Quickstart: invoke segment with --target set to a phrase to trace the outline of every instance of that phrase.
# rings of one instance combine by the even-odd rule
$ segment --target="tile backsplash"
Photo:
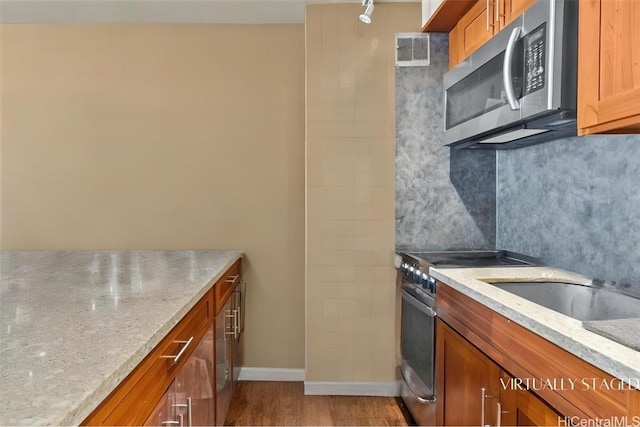
[[[396,231],[396,248],[406,250],[437,250],[471,248],[493,248],[495,241],[495,151],[478,152],[451,150],[443,144],[443,92],[442,77],[448,69],[448,42],[446,34],[431,34],[431,65],[427,67],[409,67],[396,69],[396,161],[395,165],[396,199],[395,227]]]
[[[607,280],[640,291],[640,151],[640,135],[635,135],[575,137],[511,151],[497,152],[497,247],[517,251],[541,258],[547,264],[577,272],[589,277]]]

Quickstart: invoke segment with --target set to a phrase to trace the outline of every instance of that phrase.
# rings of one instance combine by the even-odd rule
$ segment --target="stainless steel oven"
[[[435,387],[436,368],[435,363],[435,325],[437,309],[437,283],[429,274],[429,267],[446,268],[504,266],[520,266],[535,265],[537,260],[523,255],[505,251],[485,250],[483,251],[456,251],[411,253],[399,252],[396,260],[397,278],[400,300],[400,345],[399,364],[401,397],[417,423],[421,425],[435,425],[437,391]]]
[[[433,425],[435,421],[435,360],[434,344],[435,340],[435,295],[430,289],[415,282],[404,274],[400,285],[401,307],[401,355],[400,372],[402,377],[401,386],[401,396],[415,419],[421,425]]]

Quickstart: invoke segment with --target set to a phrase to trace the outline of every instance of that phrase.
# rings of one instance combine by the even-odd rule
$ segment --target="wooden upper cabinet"
[[[578,128],[579,135],[598,133],[640,133],[640,24],[640,2],[625,0],[584,0],[580,2],[579,15]]]
[[[468,56],[493,36],[495,27],[492,1],[480,0],[460,19],[450,34],[450,67],[453,67]]]
[[[462,16],[475,4],[477,0],[422,0],[423,14],[422,13],[423,21],[422,32],[450,32],[454,27]]]
[[[536,0],[503,0],[504,6],[497,12],[501,19],[501,28],[503,28],[513,21],[516,18],[522,14],[527,9],[534,4]]]
[[[478,0],[459,20],[449,35],[450,69],[461,62],[486,42],[495,34],[505,27],[520,15],[536,1],[534,0]]]

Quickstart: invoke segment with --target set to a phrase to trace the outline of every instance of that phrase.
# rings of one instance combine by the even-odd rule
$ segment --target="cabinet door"
[[[495,425],[497,420],[495,409],[499,400],[499,376],[500,370],[496,364],[474,347],[442,321],[438,321],[437,340],[438,361],[436,366],[439,378],[438,386],[440,397],[439,401],[441,406],[436,410],[441,411],[443,425],[460,426]]]
[[[213,322],[175,379],[175,400],[179,417],[182,416],[188,426],[204,426],[213,425],[215,418],[214,369],[214,335]]]
[[[479,0],[459,21],[455,28],[451,31],[454,33],[454,42],[450,44],[450,66],[452,67],[467,57],[474,51],[485,43],[489,39],[493,36],[495,25],[493,0]],[[454,65],[451,58],[453,58],[457,61]],[[452,52],[455,48],[456,52]]]
[[[640,48],[640,25],[640,2],[625,0],[586,0],[580,2],[579,13],[579,59],[578,92],[578,131],[579,135],[597,133],[640,133]]]
[[[500,21],[500,30],[506,26],[523,13],[527,9],[534,4],[536,0],[502,0],[500,3],[499,9],[496,14]]]
[[[563,420],[563,417],[532,393],[525,390],[517,390],[516,426],[541,426],[560,425],[560,420]]]
[[[163,394],[151,413],[142,425],[147,426],[169,426],[174,425],[178,426],[179,422],[177,416],[175,402],[175,381],[171,383],[171,384],[168,390]]]
[[[216,425],[223,425],[228,409],[230,405],[233,392],[233,382],[232,359],[234,336],[233,324],[235,317],[233,311],[233,298],[229,298],[215,319],[215,359],[216,363],[215,367],[216,393]]]
[[[499,420],[498,425],[529,426],[539,426],[560,425],[564,418],[546,403],[531,392],[521,387],[514,387],[513,378],[505,372],[501,371],[501,381],[499,407],[492,409],[496,411],[496,416]]]
[[[242,357],[240,345],[240,339],[242,331],[242,299],[241,284],[239,284],[234,291],[232,295],[233,299],[233,312],[236,317],[235,321],[236,323],[234,327],[237,328],[236,333],[232,342],[232,354],[233,390],[235,391],[237,383],[239,379],[242,362]]]

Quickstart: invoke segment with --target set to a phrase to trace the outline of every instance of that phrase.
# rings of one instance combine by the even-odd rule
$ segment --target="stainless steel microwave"
[[[445,97],[444,106],[445,143],[452,148],[475,149],[507,149],[516,148],[576,134],[577,62],[577,32],[578,0],[538,0],[520,16],[499,32],[461,63],[446,73],[444,77]]]

